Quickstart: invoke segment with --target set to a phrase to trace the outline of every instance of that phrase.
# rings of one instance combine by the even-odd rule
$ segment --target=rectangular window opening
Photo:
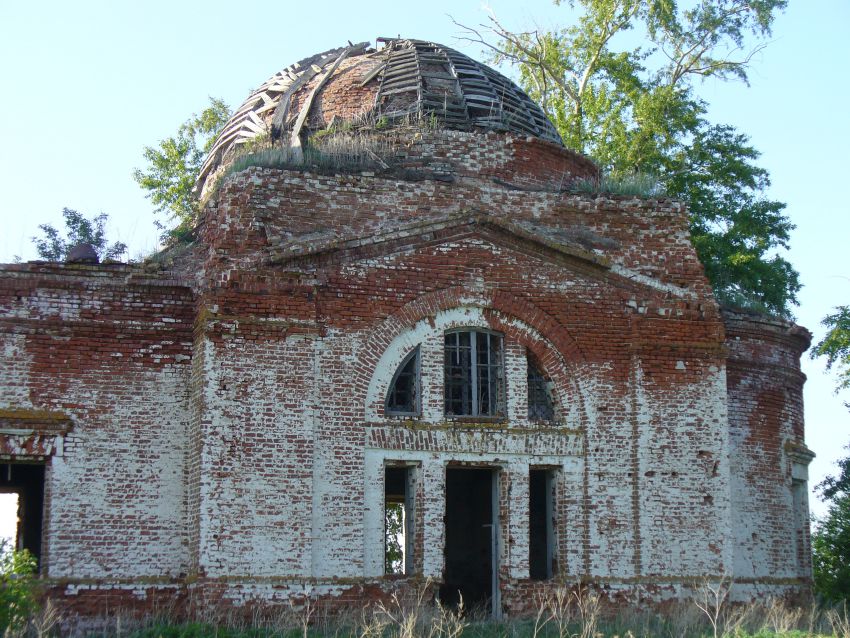
[[[16,521],[14,529],[9,531],[14,535],[12,540],[16,550],[27,549],[41,565],[45,470],[45,465],[33,463],[1,463],[0,468],[0,493],[12,496],[3,499],[2,505],[4,509],[3,514],[4,519]]]
[[[550,387],[551,383],[543,374],[537,361],[529,354],[527,358],[528,417],[530,421],[545,422],[552,422],[554,418],[554,410]]]
[[[554,505],[555,487],[555,470],[547,469],[530,469],[529,476],[529,558],[530,578],[534,580],[544,580],[552,578],[555,573]]]
[[[503,345],[501,335],[481,330],[459,330],[445,333],[445,413],[449,416],[494,417],[504,415],[505,394],[503,366]]]
[[[385,558],[385,574],[403,575],[412,573],[413,547],[413,468],[409,466],[386,466],[385,471],[385,506],[384,510],[385,532],[384,538]]]

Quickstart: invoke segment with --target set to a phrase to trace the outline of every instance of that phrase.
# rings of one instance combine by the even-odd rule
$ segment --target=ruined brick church
[[[191,242],[170,248],[143,263],[33,262],[0,266],[0,490],[19,494],[18,544],[35,552],[50,596],[71,614],[86,616],[124,610],[252,608],[306,600],[331,607],[351,606],[430,579],[437,596],[501,614],[521,614],[547,587],[585,583],[613,601],[652,602],[686,599],[705,578],[731,577],[734,597],[806,594],[811,582],[806,470],[812,455],[804,443],[801,358],[811,335],[791,322],[719,307],[689,238],[686,206],[674,200],[591,193],[599,172],[591,161],[565,148],[543,111],[506,77],[450,48],[418,40],[391,39],[324,52],[286,68],[257,89],[233,115],[207,159],[196,187],[205,205]]]

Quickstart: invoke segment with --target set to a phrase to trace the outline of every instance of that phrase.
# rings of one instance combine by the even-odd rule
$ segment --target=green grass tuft
[[[666,194],[662,185],[655,176],[640,173],[623,176],[613,176],[609,175],[603,176],[598,180],[579,180],[572,183],[570,190],[584,193],[597,194],[606,194],[622,196],[635,196],[645,198],[655,198],[664,197]]]

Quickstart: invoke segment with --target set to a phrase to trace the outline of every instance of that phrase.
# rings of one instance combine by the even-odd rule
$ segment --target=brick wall
[[[16,462],[46,461],[45,494],[41,573],[54,583],[133,582],[167,583],[186,574],[188,544],[184,527],[183,482],[192,317],[191,292],[173,280],[148,276],[138,268],[118,265],[101,267],[27,264],[3,266],[0,278],[0,341],[4,355],[0,361],[0,406],[6,409],[10,428],[29,428],[31,417],[45,412],[64,416],[68,424],[48,455],[32,454],[32,450],[10,450],[3,458]]]
[[[812,580],[806,483],[795,488],[802,491],[802,501],[794,504],[795,481],[807,481],[805,466],[811,457],[804,445],[802,391],[805,378],[799,367],[800,356],[810,344],[811,334],[793,323],[727,310],[724,314],[729,352],[727,367],[733,517],[735,542],[734,575],[744,581],[752,581],[755,586],[773,583],[808,583]]]
[[[721,315],[688,238],[686,210],[674,201],[569,194],[553,188],[545,167],[564,159],[543,142],[460,134],[419,142],[458,146],[452,181],[422,173],[337,175],[253,168],[230,178],[206,210],[198,243],[158,270],[132,266],[6,265],[0,274],[1,415],[59,413],[72,424],[66,433],[43,428],[31,444],[2,435],[8,460],[47,459],[48,505],[45,570],[56,597],[82,616],[119,604],[145,614],[168,599],[182,610],[248,608],[310,597],[330,606],[359,602],[444,572],[445,469],[459,465],[491,468],[498,486],[498,579],[502,607],[515,614],[526,608],[530,593],[552,585],[529,580],[529,467],[546,467],[554,473],[554,543],[559,580],[592,583],[612,599],[657,602],[684,597],[702,578],[732,573],[746,584],[777,588],[799,586],[808,545],[803,528],[796,546],[788,537],[789,505],[803,459],[799,328],[742,315]],[[443,334],[457,328],[493,330],[504,337],[505,416],[483,420],[446,418],[443,405]],[[415,468],[414,575],[383,576],[383,467],[389,462]],[[404,418],[386,415],[383,402],[398,364],[414,348],[420,348],[421,414]],[[551,383],[556,419],[549,424],[530,421],[527,414],[527,357],[531,353]],[[480,138],[481,158],[527,184],[521,191],[471,156],[470,143]]]

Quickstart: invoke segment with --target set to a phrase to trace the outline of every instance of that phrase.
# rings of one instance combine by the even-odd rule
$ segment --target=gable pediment
[[[269,255],[271,263],[284,263],[290,260],[332,252],[358,250],[362,252],[365,248],[372,255],[393,253],[399,250],[409,250],[413,245],[433,243],[437,236],[448,237],[460,234],[478,234],[489,237],[498,243],[528,244],[540,250],[551,251],[560,255],[605,269],[610,268],[611,261],[604,253],[603,247],[611,247],[611,242],[584,228],[572,230],[561,229],[534,223],[528,220],[510,220],[474,211],[466,211],[434,221],[415,222],[395,227],[390,230],[361,237],[346,236],[331,227],[288,238],[269,234]]]
[[[544,262],[555,264],[597,279],[604,279],[618,287],[632,290],[661,291],[681,296],[689,296],[687,290],[645,276],[621,266],[608,253],[620,251],[621,247],[617,241],[602,236],[587,227],[565,228],[542,224],[528,219],[513,220],[469,210],[438,220],[428,220],[395,227],[388,231],[361,237],[346,236],[331,228],[319,230],[289,238],[269,236],[268,265],[279,266],[311,260],[355,261],[406,252],[422,247],[473,237],[490,242],[501,247],[527,254]]]

